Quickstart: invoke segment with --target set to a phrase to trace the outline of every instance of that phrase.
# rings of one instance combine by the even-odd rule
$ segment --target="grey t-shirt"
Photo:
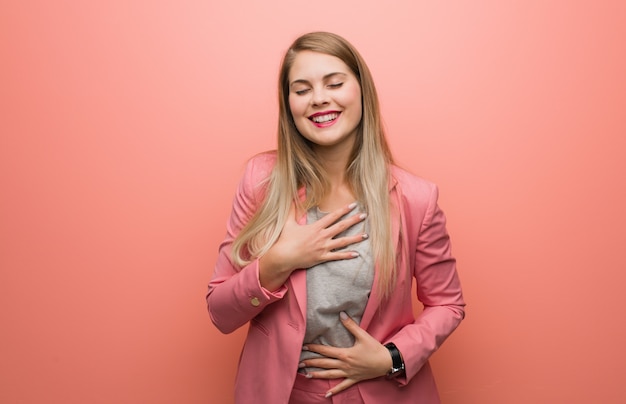
[[[351,318],[360,323],[371,290],[374,277],[374,264],[372,256],[370,238],[345,248],[358,252],[360,256],[352,259],[324,262],[308,269],[306,273],[307,293],[307,319],[304,343],[322,344],[337,347],[351,347],[354,343],[354,337],[340,322],[339,313],[344,310]],[[369,233],[369,222],[366,218],[337,236],[342,236]],[[318,220],[326,214],[315,207],[307,211],[307,223],[312,223]],[[321,356],[312,352],[302,351],[301,360]],[[345,217],[362,213],[359,207],[348,213]],[[301,372],[317,370],[312,368],[300,369]]]

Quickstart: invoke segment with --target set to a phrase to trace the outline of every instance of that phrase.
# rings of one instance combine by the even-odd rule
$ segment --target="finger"
[[[328,369],[330,370],[325,370],[310,372],[305,375],[307,378],[320,379],[335,379],[346,378],[346,374],[344,371],[337,369]]]
[[[317,353],[327,358],[337,359],[341,357],[341,352],[346,348],[339,348],[326,345],[318,344],[308,344],[303,346],[303,350]]]
[[[345,364],[339,360],[330,358],[314,358],[312,359],[308,359],[304,360],[299,363],[299,368],[316,368],[332,370],[332,369],[341,370],[345,367]]]
[[[343,250],[341,251],[333,251],[329,252],[323,256],[323,261],[333,261],[353,259],[360,256],[359,252],[348,250]]]
[[[342,391],[355,384],[356,384],[356,381],[348,378],[346,378],[340,383],[328,391],[325,396],[327,398]]]
[[[334,251],[340,250],[350,245],[358,243],[368,238],[369,234],[364,233],[352,236],[348,236],[336,238],[331,240],[329,244],[330,248]]]
[[[336,222],[342,217],[352,211],[357,205],[355,202],[335,210],[327,214],[320,219],[316,223],[324,228],[331,226],[332,224]]]
[[[367,216],[366,212],[360,214],[356,214],[336,222],[327,228],[327,230],[333,237],[345,231],[351,227],[363,221]]]
[[[339,315],[341,321],[345,328],[358,339],[359,338],[364,336],[364,334],[370,335],[366,331],[361,328],[352,318],[342,311]]]

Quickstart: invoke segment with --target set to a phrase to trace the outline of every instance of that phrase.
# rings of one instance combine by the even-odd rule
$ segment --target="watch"
[[[404,373],[405,367],[402,357],[400,353],[394,343],[388,343],[384,345],[389,351],[392,359],[392,366],[390,370],[387,375],[387,378],[392,378],[396,377],[401,374]]]

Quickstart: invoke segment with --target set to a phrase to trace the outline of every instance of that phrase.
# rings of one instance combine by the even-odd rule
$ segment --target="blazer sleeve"
[[[213,323],[222,333],[229,333],[234,331],[256,316],[268,305],[280,299],[285,295],[287,289],[284,285],[278,290],[271,292],[261,286],[259,280],[259,267],[258,258],[243,268],[239,268],[234,265],[231,258],[232,245],[234,240],[242,229],[253,216],[262,200],[262,187],[268,174],[267,165],[261,156],[250,160],[246,166],[245,173],[238,186],[233,202],[231,214],[227,224],[226,236],[219,247],[219,251],[213,275],[209,283],[206,298],[208,310]]]
[[[416,280],[418,300],[424,305],[424,309],[414,322],[404,327],[395,335],[390,338],[402,354],[405,364],[405,376],[397,379],[400,384],[405,384],[416,374],[450,334],[455,330],[465,316],[464,308],[465,304],[462,293],[460,281],[456,269],[456,262],[451,253],[450,238],[446,228],[446,217],[437,204],[439,190],[432,183],[427,209],[422,222],[414,251],[414,262],[413,275]]]

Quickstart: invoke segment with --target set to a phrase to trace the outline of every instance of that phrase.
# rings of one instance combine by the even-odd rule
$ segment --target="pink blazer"
[[[381,302],[376,287],[372,289],[360,326],[382,343],[393,342],[402,354],[406,368],[405,376],[391,380],[382,377],[357,384],[365,403],[439,403],[439,397],[428,359],[459,324],[464,317],[464,302],[455,262],[451,252],[445,217],[437,204],[438,193],[437,186],[393,166],[390,188],[391,201],[400,209],[393,209],[393,237],[397,242],[399,270],[396,289],[389,299]],[[248,163],[236,193],[225,239],[221,244],[214,273],[208,287],[207,302],[211,320],[222,333],[229,333],[250,322],[247,336],[240,359],[235,385],[235,403],[247,404],[252,402],[279,404],[288,402],[295,379],[306,327],[306,275],[304,270],[296,270],[279,290],[270,292],[259,285],[258,260],[241,269],[234,268],[230,258],[232,242],[256,210],[264,196],[264,182],[275,164],[275,153],[265,153],[252,158]],[[423,312],[415,318],[412,308],[412,282],[414,278],[417,285],[417,297],[424,307]]]

